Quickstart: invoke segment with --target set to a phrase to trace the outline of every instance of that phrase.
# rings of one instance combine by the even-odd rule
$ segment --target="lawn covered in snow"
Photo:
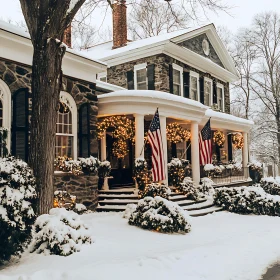
[[[257,280],[265,271],[267,267],[280,258],[280,244],[279,240],[280,228],[280,217],[256,216],[251,215],[245,216],[224,212],[191,219],[192,229],[190,233],[184,235],[176,234],[171,235],[147,231],[127,224],[127,220],[122,218],[122,213],[101,213],[85,214],[80,217],[88,224],[94,241],[92,245],[84,245],[81,251],[68,257],[48,256],[26,253],[19,261],[0,271],[0,280],[101,280],[105,279],[138,280],[160,279],[217,280]]]

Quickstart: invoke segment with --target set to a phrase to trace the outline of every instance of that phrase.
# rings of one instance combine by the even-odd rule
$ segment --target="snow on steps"
[[[128,189],[127,187],[122,189],[105,191],[99,191],[99,205],[97,208],[97,212],[120,212],[125,210],[127,204],[131,203],[136,204],[138,203],[138,196],[134,192],[133,188]],[[182,193],[178,193],[172,192],[170,196],[170,200],[180,205],[183,209],[188,211],[191,216],[200,216],[209,214],[217,211],[221,211],[223,208],[214,206],[212,201],[210,201],[205,198],[203,198],[197,201],[187,199]]]

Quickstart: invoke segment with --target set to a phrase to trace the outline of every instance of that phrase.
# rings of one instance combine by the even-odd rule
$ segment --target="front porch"
[[[203,171],[199,163],[199,141],[198,136],[200,131],[208,119],[211,117],[211,127],[212,131],[220,131],[226,136],[222,148],[213,143],[213,162],[221,165],[225,165],[234,160],[235,156],[233,152],[232,137],[235,133],[242,133],[244,143],[240,157],[243,166],[238,172],[234,172],[227,170],[218,175],[211,177],[216,185],[230,185],[236,182],[247,184],[249,176],[247,166],[249,153],[248,148],[247,135],[252,123],[249,121],[223,113],[214,111],[208,107],[196,101],[173,95],[168,93],[153,91],[148,91],[122,90],[124,91],[114,92],[98,96],[99,100],[99,111],[98,118],[100,119],[111,116],[125,116],[134,122],[135,128],[135,143],[128,143],[129,150],[126,156],[120,161],[113,157],[110,151],[112,150],[112,134],[109,130],[104,132],[104,136],[100,142],[100,156],[101,160],[109,160],[112,165],[112,175],[119,176],[120,180],[117,182],[113,179],[109,179],[109,186],[110,188],[134,185],[133,176],[133,163],[136,158],[143,157],[149,162],[150,153],[149,148],[143,149],[145,141],[146,134],[155,111],[158,106],[159,111],[164,153],[166,165],[165,168],[167,176],[167,163],[174,157],[183,158],[189,160],[191,169],[191,176],[195,184],[199,184],[201,177],[208,176]],[[175,144],[168,141],[168,137],[166,128],[169,124],[177,122],[184,129],[190,131],[191,135],[189,140]],[[164,182],[168,183],[168,177]]]

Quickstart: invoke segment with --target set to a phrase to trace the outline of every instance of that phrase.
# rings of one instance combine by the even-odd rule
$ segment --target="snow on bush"
[[[111,165],[109,161],[105,160],[103,161],[101,161],[98,168],[98,176],[102,178],[108,177],[110,175],[111,169]]]
[[[38,217],[35,223],[35,231],[32,242],[31,247],[31,252],[60,255],[63,256],[67,256],[79,251],[80,251],[82,244],[90,244],[92,240],[87,228],[80,219],[79,215],[72,211],[68,211],[63,208],[54,208],[50,210],[50,214],[45,214]]]
[[[100,165],[100,161],[96,158],[92,156],[91,156],[87,158],[79,158],[78,161],[79,161],[82,168],[83,172],[88,173],[92,173],[90,174],[96,175],[98,171],[98,169]]]
[[[200,194],[198,188],[194,186],[194,184],[191,178],[189,177],[185,177],[183,181],[177,189],[179,193],[180,192],[182,193],[188,198],[194,200],[198,200],[200,196]]]
[[[214,202],[216,205],[221,206],[225,209],[232,212],[243,214],[255,214],[259,215],[280,216],[280,196],[275,196],[268,194],[260,187],[256,187],[252,187],[220,188],[216,191],[214,198]]]
[[[201,183],[198,187],[198,191],[202,194],[210,196],[213,196],[215,192],[214,188],[213,187],[214,182],[209,178],[205,177],[201,179]]]
[[[213,171],[214,171],[215,167],[213,164],[208,164],[204,165],[204,171],[208,172]]]
[[[77,213],[78,214],[82,214],[86,212],[87,211],[87,207],[84,205],[80,203],[76,203],[73,209],[73,211]]]
[[[169,185],[171,185],[175,187],[179,187],[180,184],[183,180],[185,176],[185,169],[188,164],[188,161],[177,158],[172,158],[172,160],[167,164],[168,168],[168,180]]]
[[[268,193],[272,195],[280,195],[280,182],[275,179],[272,177],[265,177],[267,178],[262,178],[259,185]]]
[[[154,197],[156,198],[147,197],[139,201],[136,209],[131,215],[129,219],[129,224],[134,225],[140,227],[144,229],[153,230],[160,232],[167,233],[175,233],[173,232],[182,233],[186,233],[190,231],[191,227],[189,220],[189,216],[178,204],[169,201],[161,197]]]
[[[0,158],[0,249],[0,263],[10,259],[11,255],[18,255],[24,248],[30,240],[32,227],[36,218],[34,211],[35,199],[36,199],[35,182],[32,171],[24,161],[11,157],[6,158]]]
[[[159,196],[168,200],[171,193],[171,189],[166,185],[162,183],[151,183],[146,186],[143,191],[139,190],[138,194],[139,198],[143,198],[148,196],[152,197]]]
[[[127,218],[127,220],[136,209],[137,208],[136,204],[127,204],[126,208],[123,214],[123,218]]]

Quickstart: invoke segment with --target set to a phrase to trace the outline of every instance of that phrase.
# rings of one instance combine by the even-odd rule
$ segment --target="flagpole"
[[[147,136],[144,142],[144,144],[141,150],[140,157],[142,155],[144,148],[147,142]],[[154,115],[155,115],[158,110],[158,106],[157,108]],[[150,124],[149,129],[150,131],[150,128],[151,124]]]

